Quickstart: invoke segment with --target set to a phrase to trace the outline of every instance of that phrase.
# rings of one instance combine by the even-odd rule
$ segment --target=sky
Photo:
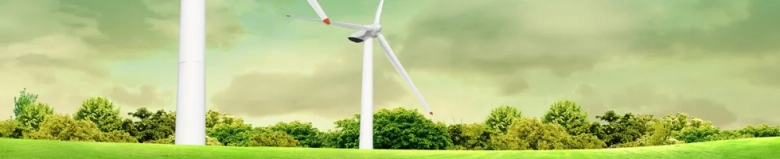
[[[541,116],[555,100],[577,101],[592,117],[608,110],[659,115],[677,112],[692,114],[727,129],[762,123],[780,124],[780,34],[780,0],[710,0],[706,1],[656,0],[542,0],[445,0],[386,0],[382,17],[383,32],[402,63],[436,114],[431,119],[451,124],[483,121],[491,109],[503,105],[515,106],[526,116]],[[175,110],[176,98],[179,1],[157,0],[117,1],[79,0],[0,0],[0,116],[12,116],[13,98],[24,88],[39,95],[38,102],[50,104],[58,113],[74,113],[84,99],[100,96],[110,98],[124,113],[140,108]],[[316,17],[315,13],[304,0],[207,0],[206,100],[208,108],[230,113],[258,126],[295,120],[309,122],[321,129],[332,129],[335,121],[359,113],[362,45],[346,40],[353,30],[287,18],[287,14]],[[375,109],[400,107],[425,110],[397,74],[379,48],[375,46]],[[372,22],[378,0],[319,0],[321,5],[332,21],[366,24]]]

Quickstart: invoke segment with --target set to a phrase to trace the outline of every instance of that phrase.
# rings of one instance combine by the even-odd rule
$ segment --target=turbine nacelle
[[[355,43],[362,43],[369,35],[367,30],[360,30],[356,32],[350,35],[349,34],[348,40],[349,40]]]
[[[356,43],[361,43],[368,37],[375,37],[380,33],[381,33],[382,28],[381,25],[377,24],[370,24],[372,25],[367,25],[365,26],[365,30],[360,30],[356,32],[349,35],[348,40],[349,40]]]

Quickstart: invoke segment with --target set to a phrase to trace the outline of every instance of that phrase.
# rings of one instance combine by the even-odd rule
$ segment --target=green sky
[[[760,123],[780,124],[780,44],[780,0],[584,0],[386,0],[383,21],[385,35],[436,114],[433,119],[449,123],[482,121],[492,108],[506,104],[516,106],[526,115],[539,116],[556,100],[569,99],[579,102],[592,116],[610,109],[660,115],[680,111],[699,116],[727,128]],[[0,104],[0,116],[10,116],[14,97],[23,87],[40,95],[39,101],[51,104],[57,112],[71,113],[89,96],[107,96],[126,112],[141,107],[175,109],[179,1],[165,0],[109,1],[87,0],[0,0]],[[281,121],[299,120],[312,122],[319,128],[332,128],[332,122],[359,112],[361,45],[349,42],[345,37],[354,31],[307,21],[284,18],[286,14],[317,16],[304,0],[208,0],[207,19],[207,107],[241,116],[253,124],[265,125]],[[375,108],[403,106],[424,110],[376,47]],[[332,20],[359,23],[371,22],[377,1],[368,0],[320,0],[321,5]]]

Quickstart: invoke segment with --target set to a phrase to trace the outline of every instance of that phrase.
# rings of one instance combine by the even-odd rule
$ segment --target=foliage
[[[493,148],[495,149],[499,149],[503,147],[510,148],[510,150],[524,149],[546,150],[561,149],[566,149],[570,139],[564,128],[560,125],[549,123],[544,123],[536,118],[522,118],[522,119],[514,121],[512,125],[507,129],[507,133],[497,136],[497,140],[493,140],[493,144],[500,145]],[[519,142],[517,143],[505,143],[507,142]],[[501,143],[502,139],[504,143]]]
[[[276,131],[269,131],[271,132],[261,133],[252,136],[249,141],[248,146],[254,147],[258,146],[269,147],[293,147],[298,146],[298,141],[296,140],[291,136],[286,134],[287,133]]]
[[[490,114],[485,121],[485,124],[491,129],[501,133],[505,133],[514,120],[521,119],[522,116],[520,111],[516,108],[511,106],[506,105],[502,106],[496,108],[492,110]]]
[[[38,95],[36,94],[28,93],[25,87],[20,93],[19,97],[14,97],[14,108],[13,110],[14,116],[18,117],[24,108],[25,107],[29,105],[33,104],[37,102]]]
[[[749,125],[744,128],[738,130],[737,132],[740,134],[748,135],[754,137],[773,137],[780,136],[780,126],[770,126],[765,124],[761,124],[756,126]]]
[[[374,120],[374,147],[378,149],[443,149],[466,150],[520,150],[587,149],[665,145],[758,137],[780,137],[780,127],[763,124],[750,126],[735,130],[721,130],[710,122],[682,113],[669,114],[661,118],[631,113],[619,114],[609,111],[595,117],[603,122],[587,121],[587,113],[583,112],[581,106],[571,101],[562,101],[552,104],[542,118],[523,118],[520,111],[514,107],[504,106],[493,109],[484,122],[446,125],[442,123],[435,123],[413,109],[396,108],[392,109],[382,109],[373,114]],[[15,99],[15,110],[21,104],[17,117],[9,120],[0,121],[0,137],[52,140],[174,144],[175,112],[160,110],[152,111],[142,107],[128,114],[133,118],[123,118],[119,116],[119,108],[105,98],[97,97],[86,99],[72,117],[60,114],[54,115],[53,109],[48,105],[41,103],[34,103],[38,96],[22,91],[22,95]],[[248,146],[358,148],[360,114],[353,117],[335,121],[336,129],[322,132],[310,123],[301,121],[281,122],[265,127],[253,127],[241,118],[209,109],[206,115],[207,137],[207,145]]]
[[[604,148],[606,147],[606,143],[598,138],[597,136],[590,134],[578,134],[580,135],[571,136],[568,144],[568,149],[597,149]]]
[[[26,133],[23,138],[30,139],[62,140],[65,141],[97,141],[101,133],[96,124],[89,121],[81,120],[76,120],[67,115],[57,114],[45,119],[40,126],[40,130],[34,132]]]
[[[709,136],[706,140],[710,141],[723,140],[741,139],[748,138],[752,138],[755,136],[748,134],[743,134],[738,131],[740,130],[725,130],[715,135]]]
[[[217,140],[224,145],[233,145],[239,143],[246,143],[248,139],[246,135],[238,135],[252,130],[252,126],[245,124],[242,122],[237,122],[235,123],[229,123],[231,124],[222,123],[218,124],[212,128],[207,129],[207,135],[213,137]]]
[[[17,131],[17,123],[15,120],[11,119],[8,120],[0,121],[0,138],[8,138],[17,137],[19,136],[15,134]]]
[[[275,131],[284,132],[289,135],[293,137],[295,140],[299,141],[299,144],[304,147],[313,147],[311,148],[321,147],[323,144],[319,137],[322,133],[309,122],[301,122],[296,120],[291,122],[286,123],[284,122],[280,122],[274,125],[269,127],[271,130]]]
[[[175,135],[171,135],[171,136],[164,138],[156,140],[154,140],[146,142],[144,143],[155,144],[174,144],[175,142]],[[206,140],[206,146],[221,146],[224,144],[219,143],[217,140],[217,139],[207,136],[205,140]]]
[[[240,122],[240,123],[244,123],[243,119],[236,117],[233,116],[227,113],[223,113],[218,111],[212,110],[208,110],[206,114],[206,129],[211,128],[217,125],[218,124],[230,124]]]
[[[712,141],[715,139],[716,135],[720,133],[720,129],[716,127],[712,126],[701,126],[699,127],[687,127],[682,129],[681,131],[674,133],[674,138],[685,142],[686,143],[692,143],[699,142]]]
[[[131,126],[125,126],[133,129],[126,130],[139,140],[139,142],[143,142],[162,139],[167,137],[173,135],[175,130],[175,112],[167,112],[163,110],[159,110],[155,112],[151,112],[145,108],[140,108],[133,112],[127,114],[138,119],[138,121],[132,122]]]
[[[110,142],[129,143],[136,143],[139,141],[129,133],[122,131],[116,130],[108,132],[102,133],[98,136],[97,141],[104,142]]]
[[[653,146],[662,145],[681,144],[685,142],[680,141],[672,137],[673,131],[669,128],[671,127],[670,123],[666,122],[662,120],[653,120],[649,125],[648,130],[645,135],[641,137],[634,142],[623,146]]]
[[[652,116],[646,115],[635,115],[631,113],[627,113],[621,116],[611,110],[606,112],[603,115],[595,117],[608,123],[605,125],[601,125],[599,131],[595,135],[600,139],[604,141],[608,147],[613,147],[612,145],[632,143],[638,139],[646,133],[648,124],[652,120]]]
[[[445,149],[452,144],[447,133],[446,126],[442,123],[436,123],[426,118],[415,109],[407,109],[401,107],[393,109],[382,109],[374,114],[374,147],[380,149]]]
[[[582,112],[581,106],[571,101],[563,100],[552,104],[550,108],[544,115],[541,122],[548,123],[558,124],[564,127],[567,132],[572,135],[577,135],[589,132],[588,131],[589,125],[587,120],[588,112]]]
[[[325,144],[329,147],[338,148],[358,148],[359,130],[359,119],[361,115],[357,114],[352,117],[354,118],[349,118],[338,120],[334,123],[338,131],[330,133],[328,139]]]
[[[406,109],[401,107],[393,109],[382,109],[373,114],[374,122],[374,148],[381,149],[445,149],[452,145],[446,127],[443,123],[436,123],[426,118],[415,109]],[[337,128],[340,132],[333,134],[329,145],[338,148],[355,148],[358,146],[359,134],[359,121],[360,115],[356,115],[351,119],[344,119],[336,122]]]
[[[106,132],[110,132],[116,130],[121,130],[123,119],[119,115],[120,110],[117,107],[115,110],[113,103],[107,99],[103,97],[94,97],[83,101],[81,107],[77,109],[77,110],[73,117],[78,120],[87,120],[97,124],[101,131]]]
[[[453,142],[453,147],[450,149],[463,150],[485,150],[489,149],[490,143],[490,137],[496,133],[491,130],[487,128],[484,124],[478,123],[474,123],[472,124],[457,124],[451,125],[447,127],[448,133],[452,142]]]
[[[44,120],[49,117],[53,115],[54,113],[53,109],[47,104],[41,103],[34,103],[36,104],[29,105],[22,108],[17,116],[16,120],[20,125],[24,129],[30,131],[38,130],[39,127]]]

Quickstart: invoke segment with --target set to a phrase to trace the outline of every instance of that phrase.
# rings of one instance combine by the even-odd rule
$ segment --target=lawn
[[[179,146],[173,145],[141,144],[100,143],[7,139],[0,139],[0,158],[5,159],[257,159],[261,158],[276,159],[313,159],[322,158],[345,159],[380,159],[384,158],[415,159],[439,159],[448,158],[471,159],[508,158],[537,159],[677,159],[780,159],[780,138],[757,138],[753,139],[746,139],[664,146],[633,148],[592,150],[523,151],[459,151],[389,150],[324,149],[300,148],[230,147]]]

